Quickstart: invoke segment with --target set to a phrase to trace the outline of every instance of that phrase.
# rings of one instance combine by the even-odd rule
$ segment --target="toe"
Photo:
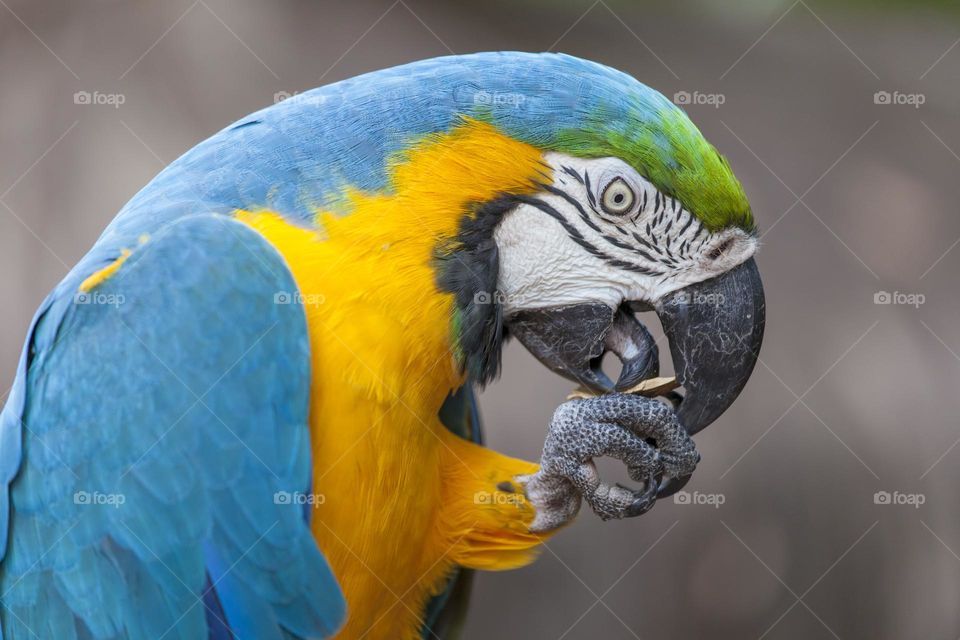
[[[655,476],[651,476],[647,481],[646,485],[643,491],[639,493],[635,493],[635,499],[624,511],[624,517],[634,517],[642,515],[651,509],[656,502],[659,485],[659,479]]]

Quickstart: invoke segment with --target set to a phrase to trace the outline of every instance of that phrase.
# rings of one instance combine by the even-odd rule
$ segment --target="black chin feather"
[[[500,369],[502,347],[507,335],[503,317],[502,295],[497,289],[499,270],[499,252],[493,237],[494,230],[505,214],[520,202],[515,196],[504,195],[476,207],[471,215],[465,215],[456,236],[438,247],[435,258],[437,270],[437,283],[440,290],[453,294],[459,321],[457,340],[462,368],[479,384],[484,385],[498,376]]]

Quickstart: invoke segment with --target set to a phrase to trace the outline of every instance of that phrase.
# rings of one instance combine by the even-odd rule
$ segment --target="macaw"
[[[603,518],[635,515],[687,480],[698,457],[689,438],[730,406],[749,377],[763,333],[763,293],[754,259],[758,241],[749,204],[729,165],[676,105],[631,77],[605,66],[562,54],[482,53],[421,61],[356,77],[296,95],[237,121],[174,161],[133,197],[36,312],[0,422],[0,594],[3,639],[167,639],[415,638],[443,634],[461,613],[470,570],[501,570],[528,564],[545,538],[575,515],[581,495]],[[607,396],[562,404],[550,425],[541,466],[483,448],[473,389],[496,378],[506,336],[516,336],[546,367]],[[659,314],[685,394],[672,405],[620,392],[658,372],[657,344],[633,313],[645,309]],[[620,457],[645,488],[636,492],[600,483],[590,460],[604,454]],[[603,375],[598,362],[609,351],[624,363],[616,383]]]

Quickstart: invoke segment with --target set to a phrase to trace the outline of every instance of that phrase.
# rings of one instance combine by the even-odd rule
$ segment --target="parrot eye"
[[[634,192],[624,179],[620,178],[615,178],[604,188],[601,198],[601,205],[605,212],[614,215],[623,215],[632,209],[636,200]]]

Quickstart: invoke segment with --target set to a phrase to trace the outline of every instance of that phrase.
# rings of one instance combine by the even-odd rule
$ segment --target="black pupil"
[[[614,196],[614,201],[618,204],[622,203],[624,199],[624,195],[621,193],[619,193]]]

